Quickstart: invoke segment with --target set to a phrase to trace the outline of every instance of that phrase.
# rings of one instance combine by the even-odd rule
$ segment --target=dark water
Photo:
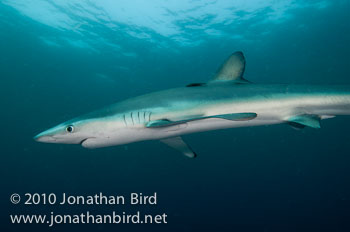
[[[58,231],[81,230],[104,231],[350,231],[350,169],[349,142],[350,118],[345,116],[323,121],[321,129],[294,130],[285,125],[223,130],[183,136],[198,154],[198,159],[188,159],[160,143],[153,141],[114,147],[88,150],[75,145],[44,144],[35,142],[32,137],[39,132],[61,122],[123,99],[145,93],[209,80],[222,61],[233,51],[242,50],[247,58],[246,78],[256,83],[350,84],[350,22],[350,4],[349,0],[283,1],[151,1],[132,1],[13,1],[0,1],[0,27],[1,163],[1,231],[48,230],[47,224],[11,224],[9,214],[45,214],[52,211],[63,214],[77,214],[88,210],[97,215],[113,211],[133,213],[139,210],[148,214],[168,213],[168,223],[156,225],[115,224],[55,225],[49,230]],[[60,196],[63,192],[74,195],[91,195],[101,192],[106,195],[127,195],[131,192],[140,192],[146,195],[157,191],[159,204],[147,206],[63,206],[11,204],[9,198],[12,193],[55,193]]]

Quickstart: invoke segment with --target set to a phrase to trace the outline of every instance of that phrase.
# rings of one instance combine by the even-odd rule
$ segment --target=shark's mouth
[[[81,139],[80,145],[86,148],[92,148],[91,145],[93,143],[90,143],[94,140],[96,140],[96,138],[94,137],[90,137],[86,138],[82,140]]]
[[[105,141],[102,139],[101,139],[94,137],[89,137],[84,139],[80,142],[81,146],[82,146],[86,148],[96,148],[101,147],[104,145]]]
[[[83,143],[87,140],[91,138],[86,138],[82,140],[80,140],[82,141],[78,144],[83,145]]]

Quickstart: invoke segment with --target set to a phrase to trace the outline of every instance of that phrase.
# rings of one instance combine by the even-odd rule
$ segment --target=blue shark
[[[62,123],[41,133],[34,137],[36,141],[50,143],[79,144],[86,148],[95,148],[119,145],[148,140],[158,140],[192,158],[196,156],[195,152],[185,142],[181,136],[186,134],[228,128],[280,124],[284,123],[296,128],[301,129],[305,127],[320,128],[320,120],[332,118],[338,115],[350,115],[350,86],[293,85],[285,84],[255,84],[244,78],[245,60],[243,52],[235,52],[228,57],[212,79],[205,83],[193,83],[186,86],[152,93],[125,100],[99,110]]]

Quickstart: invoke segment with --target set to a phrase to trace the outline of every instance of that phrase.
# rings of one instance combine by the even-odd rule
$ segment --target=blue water
[[[68,214],[89,210],[101,214],[113,210],[131,212],[139,210],[145,213],[168,213],[168,223],[157,225],[111,225],[107,224],[71,225],[56,225],[51,230],[60,231],[201,231],[350,231],[350,166],[349,144],[350,118],[345,116],[323,121],[320,130],[306,128],[300,132],[283,125],[230,129],[183,136],[199,156],[195,159],[188,159],[155,140],[121,146],[89,150],[76,145],[42,144],[31,139],[36,134],[59,123],[123,99],[158,90],[183,86],[190,83],[208,81],[226,57],[236,50],[244,51],[247,62],[245,78],[256,83],[331,84],[350,84],[350,14],[349,0],[276,1],[272,0],[230,1],[144,1],[80,0],[23,1],[0,0],[0,33],[1,159],[0,163],[1,185],[1,231],[48,230],[47,225],[15,225],[10,223],[9,214],[43,214],[51,211]],[[28,192],[85,195],[102,192],[106,195],[123,195],[131,192],[158,193],[158,204],[154,206],[73,206],[69,207],[14,205],[8,200],[12,193],[24,194]]]

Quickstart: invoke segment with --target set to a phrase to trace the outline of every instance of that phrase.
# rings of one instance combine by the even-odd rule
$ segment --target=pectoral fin
[[[298,116],[294,116],[288,119],[288,123],[293,127],[300,128],[306,127],[305,126],[313,128],[320,128],[320,117],[316,115],[296,115]]]
[[[146,124],[147,129],[148,128],[155,128],[160,127],[171,126],[197,120],[201,120],[211,118],[218,118],[235,121],[244,121],[251,120],[257,117],[256,113],[247,112],[249,113],[240,113],[226,114],[209,116],[205,116],[201,117],[201,116],[190,118],[185,120],[173,121],[167,119],[163,119],[151,121]]]
[[[161,120],[156,120],[148,122],[146,125],[147,128],[161,127],[165,126],[176,125],[176,123],[167,119],[159,119]]]
[[[195,158],[196,156],[196,155],[192,149],[183,141],[181,137],[177,136],[179,137],[175,137],[159,140],[163,143],[184,154],[186,156],[190,158]]]
[[[211,116],[210,118],[220,118],[228,120],[237,121],[246,121],[251,120],[257,117],[257,115],[258,114],[249,112],[250,113],[241,113],[227,114]]]

